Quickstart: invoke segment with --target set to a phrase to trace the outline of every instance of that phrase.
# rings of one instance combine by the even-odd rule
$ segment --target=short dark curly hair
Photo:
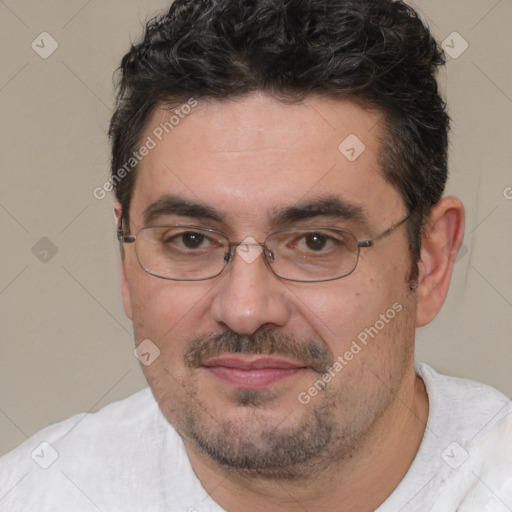
[[[415,11],[402,1],[382,0],[175,0],[166,14],[155,18],[147,23],[143,40],[132,47],[122,59],[116,106],[109,130],[112,146],[111,179],[126,223],[137,169],[120,179],[113,179],[137,149],[147,121],[158,106],[178,106],[190,99],[222,100],[260,91],[284,102],[301,102],[310,95],[349,98],[382,113],[386,128],[382,134],[380,162],[384,176],[400,193],[411,216],[408,232],[412,261],[419,261],[423,226],[433,206],[441,199],[447,181],[447,157],[449,122],[445,103],[438,90],[436,71],[445,62],[443,52]],[[415,263],[411,278],[417,277],[417,267]]]

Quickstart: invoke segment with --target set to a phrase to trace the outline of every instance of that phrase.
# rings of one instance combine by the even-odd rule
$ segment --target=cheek
[[[297,303],[299,312],[324,340],[332,340],[336,343],[341,343],[349,337],[359,324],[361,315],[361,293],[348,287],[344,288],[341,280],[328,283],[320,288],[295,293],[300,300]]]
[[[375,323],[379,338],[383,338],[389,333],[397,315],[397,309],[404,309],[404,302],[408,300],[405,280],[399,278],[406,273],[400,264],[390,264],[370,271],[358,269],[351,275],[336,281],[331,281],[315,287],[294,290],[298,312],[332,350],[335,356],[343,354],[359,336],[364,340],[365,335],[372,339],[368,334],[367,329],[375,333]]]
[[[182,345],[199,334],[198,329],[201,324],[200,320],[203,316],[208,303],[209,291],[212,285],[206,282],[198,283],[183,283],[157,278],[146,273],[139,267],[137,262],[137,267],[132,266],[127,274],[128,278],[133,315],[132,319],[136,342],[149,338],[158,346],[162,353],[173,352],[183,349]]]

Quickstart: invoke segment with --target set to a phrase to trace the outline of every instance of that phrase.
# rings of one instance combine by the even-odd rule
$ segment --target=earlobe
[[[126,261],[123,257],[121,264],[121,289],[122,293],[124,310],[127,317],[132,321],[132,310],[130,290],[126,273]]]
[[[429,323],[437,314],[441,308],[447,295],[456,256],[464,236],[464,208],[460,200],[454,197],[445,197],[433,208],[423,236],[417,289],[417,311],[416,326],[420,327]]]

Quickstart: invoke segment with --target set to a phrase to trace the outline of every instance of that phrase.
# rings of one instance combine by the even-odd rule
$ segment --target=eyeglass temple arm
[[[414,211],[414,207],[413,210],[404,218],[374,238],[373,239],[358,241],[358,248],[371,247],[373,243],[383,238],[391,233],[397,228],[409,220]]]
[[[135,242],[136,236],[126,235],[124,233],[123,221],[121,220],[119,223],[117,230],[117,240],[121,243],[131,243]]]

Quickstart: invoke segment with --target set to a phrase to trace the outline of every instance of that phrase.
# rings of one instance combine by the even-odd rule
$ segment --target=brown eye
[[[198,233],[190,232],[186,232],[181,235],[182,242],[184,246],[190,249],[195,249],[201,246],[204,240],[205,235]]]
[[[317,251],[324,249],[326,245],[327,241],[327,237],[318,233],[313,234],[305,235],[305,241],[306,245],[310,250]]]
[[[164,234],[161,238],[166,250],[179,250],[191,252],[195,252],[211,249],[213,246],[215,241],[208,236],[207,234],[196,231],[181,231],[177,232],[174,230],[170,230]]]

